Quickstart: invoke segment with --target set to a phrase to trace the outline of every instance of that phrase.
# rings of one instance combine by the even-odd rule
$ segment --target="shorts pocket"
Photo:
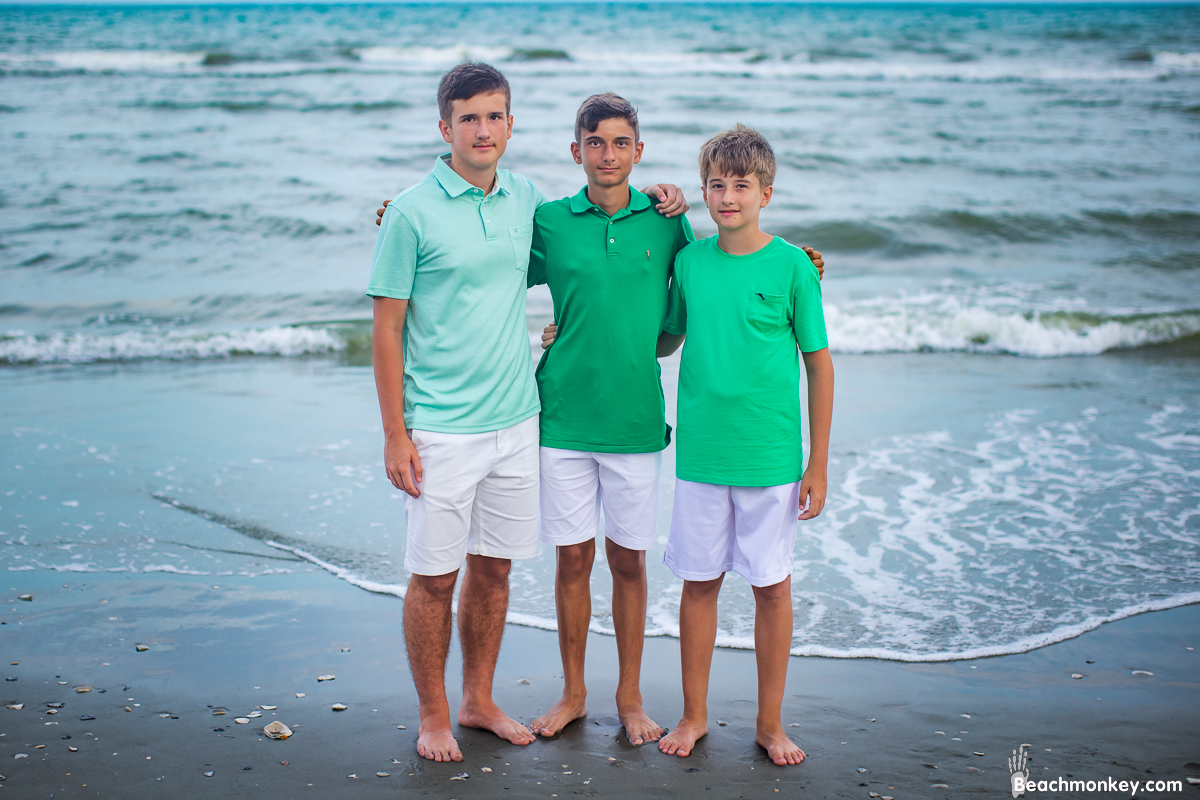
[[[785,296],[758,292],[752,292],[748,299],[746,317],[751,327],[763,333],[771,333],[778,329],[784,323],[785,309]]]
[[[516,269],[522,272],[527,272],[533,233],[534,223],[530,222],[523,225],[514,226],[507,228],[513,248]]]

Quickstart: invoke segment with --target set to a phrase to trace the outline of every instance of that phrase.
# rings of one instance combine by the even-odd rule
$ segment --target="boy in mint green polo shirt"
[[[671,527],[663,561],[684,584],[679,610],[684,712],[679,724],[658,743],[662,752],[688,757],[698,739],[707,734],[707,690],[717,624],[717,598],[726,571],[735,570],[751,583],[755,599],[755,647],[758,672],[757,742],[779,766],[801,763],[806,754],[783,732],[781,710],[793,630],[791,578],[796,521],[815,518],[824,506],[834,376],[824,326],[818,270],[803,251],[759,229],[759,212],[770,200],[775,169],[773,150],[759,133],[740,125],[706,142],[699,155],[705,201],[719,234],[688,246],[677,256],[664,337],[664,350],[687,336],[681,362],[678,397],[677,478]],[[803,471],[798,349],[807,374],[810,458]]]

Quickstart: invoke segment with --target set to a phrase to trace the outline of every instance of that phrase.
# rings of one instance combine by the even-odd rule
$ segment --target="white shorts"
[[[506,429],[478,434],[456,434],[412,430],[410,436],[421,460],[424,480],[419,484],[420,498],[405,497],[408,530],[404,569],[419,575],[444,575],[461,567],[468,553],[503,559],[532,558],[537,552],[538,471],[539,421],[535,416]]]
[[[541,482],[539,539],[548,545],[567,546],[595,539],[598,534],[600,512],[603,507],[606,537],[622,547],[634,550],[652,549],[656,538],[659,471],[662,453],[604,453],[540,447]]]
[[[700,483],[677,479],[669,537],[664,552],[663,562],[680,579],[695,581],[714,580],[729,570],[736,572],[758,587],[775,585],[792,574],[792,556],[799,512],[799,482],[770,487],[743,487]]]

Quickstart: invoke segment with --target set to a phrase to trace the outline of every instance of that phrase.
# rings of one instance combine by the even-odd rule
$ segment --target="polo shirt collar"
[[[631,213],[643,210],[651,206],[651,201],[647,196],[630,186],[630,200],[627,207],[618,211],[612,218],[615,219],[625,215],[621,212]],[[590,201],[587,194],[586,184],[578,193],[570,198],[570,207],[572,212],[577,214],[584,213],[594,208],[602,214],[606,214],[600,207]]]
[[[434,176],[450,197],[455,198],[471,192],[475,187],[454,171],[450,164],[451,153],[446,153],[436,158],[433,172]],[[498,193],[511,194],[510,182],[512,177],[507,170],[497,170],[496,177],[496,182],[492,193]]]

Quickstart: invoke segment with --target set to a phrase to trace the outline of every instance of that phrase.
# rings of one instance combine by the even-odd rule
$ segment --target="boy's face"
[[[619,186],[626,184],[634,165],[639,163],[644,144],[636,141],[635,132],[627,120],[620,118],[610,118],[599,122],[595,131],[582,131],[582,141],[571,143],[571,151],[576,163],[583,165],[589,184],[605,187]]]
[[[512,132],[513,118],[508,112],[504,93],[478,94],[468,99],[452,101],[451,120],[439,120],[439,128],[445,141],[451,145],[454,156],[476,170],[486,169],[496,164],[504,152]]]
[[[729,232],[739,231],[749,226],[757,227],[760,210],[769,203],[773,187],[762,188],[757,175],[739,176],[711,173],[702,189],[704,200],[712,218],[721,230]]]

